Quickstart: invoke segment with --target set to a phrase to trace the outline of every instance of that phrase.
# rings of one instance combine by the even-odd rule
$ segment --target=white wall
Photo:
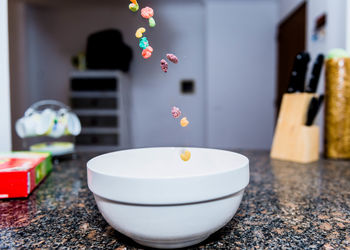
[[[71,55],[84,50],[87,35],[95,31],[109,27],[118,28],[123,32],[125,42],[131,46],[134,52],[134,58],[131,69],[132,101],[133,105],[131,117],[134,147],[177,145],[205,146],[225,148],[269,148],[272,140],[275,84],[275,27],[278,21],[278,6],[276,1],[272,0],[233,1],[193,0],[166,1],[155,0],[142,2],[151,6],[155,9],[156,28],[152,29],[148,28],[146,35],[155,51],[151,59],[145,61],[141,56],[134,33],[141,23],[147,27],[145,21],[140,16],[129,11],[126,4],[119,1],[100,1],[98,5],[93,1],[84,2],[80,1],[59,3],[31,5],[27,8],[26,15],[25,49],[28,55],[27,80],[19,81],[30,88],[30,102],[45,98],[52,98],[67,102],[69,94],[68,76],[72,68],[69,63]],[[170,64],[168,74],[160,72],[159,61],[167,52],[174,52],[179,58],[180,62],[176,65]],[[190,126],[184,129],[169,114],[172,105],[179,106],[190,121]],[[196,91],[194,95],[184,96],[179,93],[179,84],[182,79],[194,79],[196,84]]]
[[[279,5],[279,20],[282,21],[291,13],[301,5],[306,0],[277,0]]]
[[[11,150],[11,130],[10,107],[10,102],[9,79],[9,70],[8,37],[8,14],[7,1],[0,1],[0,63],[0,113],[1,117],[0,128],[0,151],[7,151]]]
[[[152,29],[148,27],[146,20],[128,10],[128,3],[105,1],[98,5],[91,3],[31,6],[27,12],[27,40],[28,60],[28,82],[31,87],[32,102],[42,99],[57,99],[67,103],[69,94],[69,82],[68,77],[71,70],[70,57],[76,53],[85,50],[87,36],[93,32],[110,27],[120,29],[124,35],[124,41],[132,47],[134,56],[130,71],[132,107],[131,118],[133,141],[135,147],[177,145],[183,145],[204,146],[204,93],[204,6],[201,1],[152,1],[151,5],[155,11],[156,28]],[[144,60],[141,56],[141,50],[138,46],[138,40],[134,36],[136,29],[141,26],[145,26],[147,30],[146,35],[155,51],[150,59]],[[185,129],[181,128],[178,120],[174,120],[171,116],[170,111],[173,105],[179,106],[192,124]],[[175,53],[179,58],[180,62],[176,65],[170,63],[168,73],[164,74],[160,69],[160,60],[165,57],[165,53]],[[195,83],[195,94],[186,96],[180,94],[180,83],[181,79],[193,79]],[[172,18],[181,12],[181,18]],[[144,1],[144,6],[149,3]]]
[[[347,30],[346,35],[346,50],[349,51],[350,51],[350,1],[346,1],[346,9],[345,7],[346,15],[346,32]]]
[[[206,17],[207,30],[206,34],[207,42],[207,58],[206,63],[207,81],[208,143],[209,147],[230,148],[254,148],[267,149],[271,146],[274,124],[274,102],[276,67],[276,25],[278,21],[278,4],[274,1],[248,1],[240,0],[234,1],[214,0],[208,2]]]

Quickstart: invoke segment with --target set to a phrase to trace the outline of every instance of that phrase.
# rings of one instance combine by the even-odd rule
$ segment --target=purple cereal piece
[[[168,69],[168,64],[163,58],[160,62],[160,64],[162,71],[166,73]]]
[[[178,63],[178,58],[173,54],[166,54],[167,59],[173,63],[176,64]]]

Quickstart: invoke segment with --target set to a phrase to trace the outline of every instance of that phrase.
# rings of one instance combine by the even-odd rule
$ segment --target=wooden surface
[[[271,153],[271,158],[296,162],[303,163],[307,163],[319,160],[319,128],[316,126],[305,126],[308,108],[310,101],[314,95],[309,93],[293,93],[291,94],[286,94],[283,96],[281,108],[278,119],[272,146]]]

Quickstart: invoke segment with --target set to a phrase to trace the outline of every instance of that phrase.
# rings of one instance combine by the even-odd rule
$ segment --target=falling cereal
[[[166,54],[167,59],[173,63],[176,64],[178,63],[178,58],[173,54]]]
[[[188,161],[191,157],[191,152],[187,150],[184,151],[184,152],[180,154],[181,159],[184,161]]]
[[[162,71],[166,73],[168,70],[168,64],[163,58],[160,62],[160,64]]]

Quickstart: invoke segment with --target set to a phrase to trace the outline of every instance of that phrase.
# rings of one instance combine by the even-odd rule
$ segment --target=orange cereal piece
[[[180,124],[182,127],[186,127],[189,123],[189,122],[186,117],[183,117],[180,122]]]
[[[181,153],[180,156],[183,161],[187,161],[191,158],[191,154],[190,151],[186,150],[185,149],[184,153]]]

